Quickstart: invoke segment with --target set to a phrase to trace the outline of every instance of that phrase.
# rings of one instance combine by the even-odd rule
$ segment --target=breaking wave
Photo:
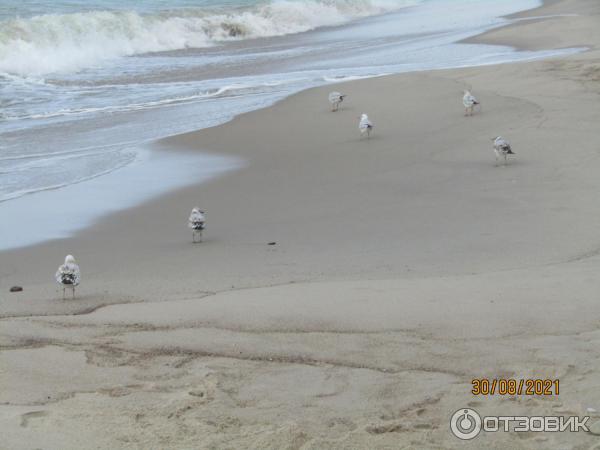
[[[381,14],[419,3],[419,0],[272,0],[247,8],[219,9],[191,8],[148,14],[142,14],[132,11],[97,11],[66,14],[46,14],[23,19],[17,18],[0,22],[0,72],[22,76],[40,76],[51,73],[76,71],[97,66],[111,59],[154,52],[207,47],[220,42],[299,33],[325,26],[339,25],[358,18]]]

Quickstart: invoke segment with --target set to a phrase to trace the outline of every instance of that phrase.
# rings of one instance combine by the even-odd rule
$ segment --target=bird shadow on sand
[[[516,169],[519,169],[523,166],[529,165],[525,162],[513,160],[508,162],[506,165],[502,162],[496,164],[493,160],[491,161],[482,161],[473,162],[470,166],[478,170],[485,169],[492,171]]]
[[[370,136],[369,138],[365,137],[346,140],[343,144],[350,146],[363,146],[368,149],[367,145],[371,142],[377,142],[383,139],[383,136],[375,134]],[[345,152],[348,149],[344,149]]]
[[[170,243],[169,246],[171,249],[175,248],[178,250],[189,250],[187,249],[196,250],[201,250],[203,246],[212,247],[213,244],[221,242],[221,240],[217,238],[213,237],[204,238],[200,241],[193,242],[190,235],[190,237],[184,236],[175,243]]]
[[[69,292],[63,299],[62,292],[56,294],[54,298],[49,300],[56,301],[65,304],[70,304],[77,303],[81,308],[81,313],[84,314],[92,311],[87,310],[94,310],[101,306],[106,304],[106,299],[107,295],[106,293],[102,295],[98,294],[90,293],[76,293],[73,298]]]

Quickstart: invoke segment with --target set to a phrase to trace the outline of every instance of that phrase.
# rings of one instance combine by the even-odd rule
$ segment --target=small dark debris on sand
[[[269,242],[268,245],[272,246],[278,244],[275,242]]]
[[[23,287],[19,286],[14,286],[10,288],[10,292],[21,292],[23,291]]]
[[[375,435],[387,433],[392,433],[404,431],[403,425],[398,423],[390,423],[388,424],[371,425],[366,428],[366,430],[369,434],[373,434]]]

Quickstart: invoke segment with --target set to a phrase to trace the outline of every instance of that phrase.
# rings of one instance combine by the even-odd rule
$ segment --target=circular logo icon
[[[482,421],[480,415],[473,409],[464,408],[457,411],[451,416],[450,426],[452,433],[458,438],[464,440],[470,440],[476,437],[480,433],[482,426]]]

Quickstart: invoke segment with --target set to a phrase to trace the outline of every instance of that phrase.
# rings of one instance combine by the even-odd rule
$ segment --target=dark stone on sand
[[[23,291],[23,288],[20,286],[14,286],[10,288],[10,292],[19,292]]]
[[[275,245],[276,245],[276,242],[269,242],[268,245],[272,245],[270,246]]]

